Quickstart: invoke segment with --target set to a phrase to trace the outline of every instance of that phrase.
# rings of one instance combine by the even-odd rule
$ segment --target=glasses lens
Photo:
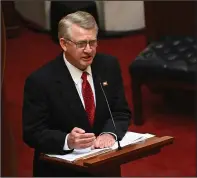
[[[85,48],[87,45],[87,41],[83,41],[79,42],[75,45],[77,45],[77,48]]]
[[[86,48],[87,44],[89,44],[91,48],[92,47],[96,47],[97,45],[97,40],[90,40],[92,41],[87,42],[89,41],[83,41],[77,42],[77,48]]]
[[[89,41],[89,45],[92,47],[96,47],[97,45],[97,40],[91,40],[93,41]]]

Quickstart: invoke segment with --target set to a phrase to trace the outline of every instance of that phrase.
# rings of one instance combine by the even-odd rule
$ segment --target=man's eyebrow
[[[96,41],[98,39],[93,39],[91,40],[80,40],[77,42],[83,42],[92,41]]]
[[[77,42],[77,43],[86,42],[89,40],[80,40],[78,41]]]

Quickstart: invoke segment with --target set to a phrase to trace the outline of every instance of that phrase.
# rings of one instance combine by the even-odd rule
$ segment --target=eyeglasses
[[[75,42],[71,40],[66,38],[65,40],[67,40],[75,44],[76,46],[76,48],[85,49],[87,46],[88,43],[90,47],[93,48],[97,47],[98,43],[97,45],[97,40],[95,40],[85,41],[87,40]]]

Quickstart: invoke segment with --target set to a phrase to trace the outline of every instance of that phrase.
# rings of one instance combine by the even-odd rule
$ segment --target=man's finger
[[[94,144],[94,148],[99,148],[99,140],[100,140],[98,136],[97,139],[94,141],[93,146]]]
[[[92,138],[81,139],[77,139],[76,143],[78,144],[82,144],[91,143],[89,142],[93,143],[95,139],[95,137],[90,137]]]
[[[104,146],[104,139],[103,141],[102,137],[100,137],[97,139],[96,148],[104,148],[105,144]]]
[[[72,130],[74,133],[84,134],[85,132],[86,131],[80,128],[76,127]]]
[[[92,147],[93,143],[92,141],[92,143],[80,144],[78,148],[81,149],[85,148]]]
[[[112,146],[114,141],[110,139],[108,140],[106,140],[105,145],[105,147],[111,147]]]
[[[100,139],[99,144],[99,148],[104,148],[105,146],[105,141]]]
[[[95,145],[96,141],[96,138],[93,142],[93,143],[91,147],[91,149],[96,149]]]
[[[79,135],[79,137],[80,139],[93,138],[95,139],[96,138],[94,133],[86,133]]]

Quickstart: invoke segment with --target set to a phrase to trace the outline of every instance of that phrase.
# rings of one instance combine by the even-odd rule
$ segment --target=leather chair
[[[154,87],[167,88],[171,87],[176,88],[190,90],[196,89],[197,87],[196,76],[197,78],[197,42],[196,37],[192,36],[171,37],[167,37],[162,39],[151,43],[139,54],[129,67],[129,71],[131,76],[132,81],[132,88],[134,111],[134,123],[138,125],[143,124],[142,111],[142,107],[141,86],[144,84]]]

